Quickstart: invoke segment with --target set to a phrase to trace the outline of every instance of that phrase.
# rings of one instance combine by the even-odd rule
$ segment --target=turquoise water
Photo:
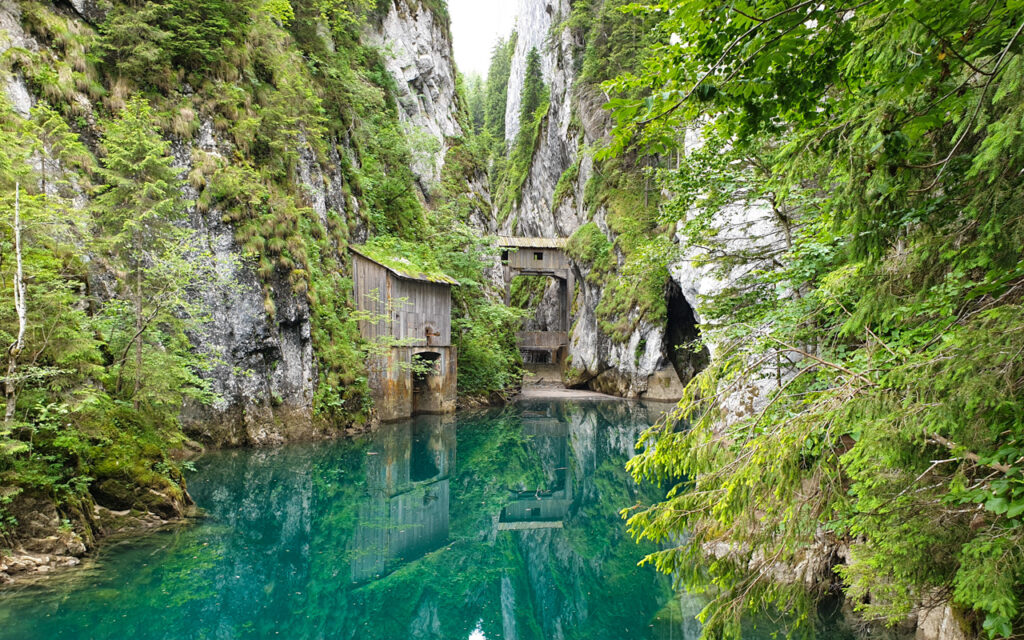
[[[636,545],[626,534],[617,510],[657,496],[631,482],[623,468],[639,432],[657,418],[659,410],[630,402],[528,402],[497,411],[447,417],[425,416],[388,426],[361,440],[268,449],[211,452],[199,460],[189,479],[190,493],[209,516],[195,524],[104,547],[94,562],[33,586],[0,593],[0,640],[181,640],[255,638],[326,639],[545,639],[549,638],[650,639],[694,637],[693,621],[685,622],[666,578],[635,564],[650,548]]]

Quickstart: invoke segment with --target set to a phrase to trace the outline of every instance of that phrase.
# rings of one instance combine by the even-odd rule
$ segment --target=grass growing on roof
[[[404,240],[391,236],[375,236],[362,246],[352,246],[353,250],[403,276],[414,279],[425,279],[433,282],[458,285],[458,281],[442,271],[429,249],[421,244]]]

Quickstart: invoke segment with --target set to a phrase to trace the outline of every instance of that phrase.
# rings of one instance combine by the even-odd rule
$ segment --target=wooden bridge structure
[[[569,423],[554,417],[531,417],[525,413],[522,421],[523,435],[528,437],[528,448],[532,451],[544,477],[537,486],[519,490],[510,490],[509,499],[500,512],[497,522],[497,530],[526,530],[562,528],[573,504],[573,481],[570,462]]]
[[[544,331],[525,331],[517,333],[517,342],[521,351],[534,352],[546,352],[550,354],[550,362],[558,363],[567,351],[569,330],[571,325],[571,301],[575,286],[575,276],[565,250],[566,239],[498,236],[498,244],[502,251],[501,257],[504,269],[505,303],[510,304],[511,284],[515,276],[546,276],[555,278],[559,283],[559,294],[562,312],[557,330]]]

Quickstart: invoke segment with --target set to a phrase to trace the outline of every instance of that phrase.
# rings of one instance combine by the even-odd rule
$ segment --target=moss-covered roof
[[[382,248],[365,245],[348,247],[352,252],[365,258],[387,269],[395,275],[405,279],[429,282],[459,286],[459,282],[438,269],[418,264],[406,257],[396,255]]]
[[[516,237],[508,236],[498,236],[497,241],[498,246],[510,248],[543,248],[564,249],[567,241],[565,238]]]

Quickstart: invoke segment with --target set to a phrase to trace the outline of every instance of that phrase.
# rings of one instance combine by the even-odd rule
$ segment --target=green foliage
[[[289,0],[265,0],[261,9],[279,21],[284,26],[288,26],[295,18],[294,10]]]
[[[487,101],[487,90],[483,79],[478,75],[474,75],[469,77],[465,83],[465,91],[472,132],[478,135],[483,134],[485,130],[486,107]]]
[[[598,284],[604,281],[604,277],[614,269],[617,264],[613,246],[605,234],[595,223],[590,222],[577,229],[569,239],[566,245],[566,251],[575,262],[589,267],[585,277],[593,283]]]
[[[521,374],[513,337],[518,315],[505,309],[483,274],[493,261],[492,248],[465,224],[489,206],[478,194],[466,193],[466,176],[478,179],[487,163],[488,140],[445,141],[450,162],[438,194],[419,186],[410,166],[441,143],[401,127],[391,79],[380,53],[359,43],[364,22],[389,6],[367,0],[113,1],[96,29],[44,2],[21,2],[23,27],[42,44],[39,51],[8,50],[0,67],[23,73],[32,92],[55,105],[36,109],[29,130],[4,101],[1,117],[0,184],[5,206],[13,192],[13,179],[23,179],[25,215],[35,226],[26,231],[31,359],[18,363],[17,426],[0,429],[0,467],[34,491],[90,477],[96,482],[123,467],[122,482],[161,489],[156,476],[175,482],[164,452],[181,438],[175,418],[183,401],[206,403],[213,398],[201,374],[212,362],[191,352],[189,336],[202,329],[204,309],[190,302],[213,275],[215,265],[207,249],[190,243],[180,228],[188,206],[181,193],[194,192],[197,214],[217,216],[233,229],[246,267],[255,270],[264,286],[264,308],[273,323],[281,296],[301,296],[309,303],[318,376],[314,401],[318,414],[340,424],[365,419],[367,407],[365,356],[352,315],[347,250],[351,233],[364,228],[374,237],[394,238],[398,255],[413,243],[432,248],[423,259],[458,279],[456,325],[464,392],[487,393],[515,387]],[[212,124],[217,150],[191,149],[192,170],[184,181],[170,156],[171,142],[187,144],[204,123]],[[340,169],[340,184],[312,184],[301,169],[311,161]],[[342,193],[345,206],[315,212],[309,189],[321,186]],[[66,412],[67,430],[33,430],[44,406]],[[10,339],[16,323],[9,284],[0,307],[0,338]],[[90,193],[91,228],[64,200],[84,190]],[[96,268],[115,276],[102,300],[87,289]],[[104,157],[98,167],[72,130],[85,132]],[[421,0],[408,5],[431,10],[443,23],[448,17],[442,1]],[[36,171],[19,149],[53,158]],[[89,238],[90,266],[80,260],[82,238]],[[428,216],[420,197],[443,211]],[[486,121],[481,97],[475,117]]]
[[[1024,629],[1022,487],[1024,361],[1020,349],[1024,227],[1016,204],[1024,191],[1019,127],[1022,104],[1021,7],[1011,3],[874,2],[850,8],[777,2],[724,5],[696,0],[664,0],[631,8],[639,16],[655,12],[663,17],[660,40],[641,70],[607,83],[617,124],[615,150],[673,151],[681,147],[680,131],[706,123],[704,148],[688,154],[677,170],[662,171],[663,186],[677,195],[661,215],[661,223],[680,223],[684,242],[727,287],[702,306],[706,339],[717,345],[716,362],[689,386],[679,414],[693,424],[689,432],[666,425],[649,431],[631,468],[638,477],[657,478],[672,488],[668,499],[632,517],[634,534],[662,541],[686,531],[685,543],[648,558],[662,570],[678,574],[684,587],[714,596],[704,613],[705,637],[738,636],[740,615],[750,609],[796,610],[796,625],[809,632],[811,603],[801,586],[771,581],[773,563],[796,564],[823,532],[851,546],[849,562],[839,570],[846,593],[863,614],[895,624],[926,599],[948,593],[971,628],[992,638],[1016,636]],[[737,245],[729,211],[757,202],[778,231]],[[743,417],[724,422],[723,400],[765,384],[769,398]],[[732,548],[725,557],[707,558],[704,548]],[[635,96],[651,85],[660,89],[650,97]]]
[[[549,284],[549,278],[545,276],[515,276],[512,281],[510,287],[510,303],[512,307],[528,311],[535,310],[540,303]]]
[[[411,278],[424,278],[437,282],[451,283],[455,282],[451,277],[442,271],[438,264],[435,252],[436,247],[428,247],[424,244],[405,241],[393,236],[375,236],[358,249],[372,259]]]
[[[490,67],[488,71],[485,110],[484,117],[486,130],[494,140],[503,145],[506,134],[506,111],[508,86],[511,69],[511,63],[517,40],[517,35],[514,31],[509,40],[499,39],[493,50]]]
[[[342,32],[360,24],[369,10],[374,8],[376,4],[375,0],[312,0],[313,7],[319,14],[321,18],[337,32]]]
[[[641,321],[659,325],[667,321],[666,288],[669,279],[668,266],[672,256],[672,245],[669,235],[658,225],[658,207],[660,195],[649,186],[649,178],[619,159],[595,163],[595,172],[585,187],[585,202],[592,214],[600,207],[606,208],[607,235],[593,222],[580,226],[567,243],[567,252],[579,263],[587,266],[586,280],[602,287],[602,298],[596,310],[600,328],[617,342],[626,342]]]
[[[27,0],[19,3],[23,28],[42,45],[37,52],[11,46],[0,58],[0,68],[21,72],[34,92],[51,103],[52,107],[64,115],[82,117],[87,116],[89,102],[101,99],[108,92],[99,80],[96,57],[91,50],[96,35],[88,26],[52,11],[48,3]]]
[[[94,484],[112,476],[112,458],[119,478],[130,476],[129,482],[181,497],[180,476],[165,452],[181,440],[175,417],[185,395],[208,401],[205,384],[196,377],[198,362],[182,332],[187,323],[186,308],[168,300],[168,277],[183,287],[204,272],[161,250],[179,212],[180,188],[164,143],[153,130],[151,109],[137,100],[120,117],[108,123],[104,143],[109,152],[100,168],[59,113],[41,102],[26,121],[15,115],[5,99],[0,105],[0,136],[5,144],[0,156],[0,185],[5,212],[12,209],[14,179],[22,182],[20,201],[24,271],[27,282],[25,348],[10,361],[4,381],[9,401],[15,402],[13,420],[0,428],[0,482],[5,488],[0,503],[0,529],[7,530],[17,524],[6,510],[21,492],[49,497],[60,505],[76,504]],[[145,285],[145,327],[137,335],[136,304],[123,299],[103,300],[88,298],[86,265],[81,258],[81,238],[95,235],[92,258],[113,270],[136,269]],[[2,264],[4,287],[0,296],[0,339],[12,343],[19,323],[12,304],[13,259]],[[96,199],[112,209],[98,209],[94,228],[70,202],[93,172],[105,183]],[[113,379],[139,363],[114,358],[133,342],[146,345],[139,372],[146,381],[132,392],[117,393]],[[4,254],[12,250],[12,238],[6,234],[0,240]],[[133,432],[123,431],[123,419],[146,428]],[[49,159],[45,163],[29,161],[32,153]],[[160,282],[161,292],[148,288]],[[147,242],[141,250],[133,241]]]
[[[572,3],[572,11],[564,26],[585,34],[586,47],[582,53],[581,80],[588,83],[599,83],[616,77],[621,74],[634,71],[648,48],[656,43],[657,26],[662,16],[656,13],[627,13],[624,9],[633,4],[633,0],[579,0]]]
[[[112,253],[119,254],[132,263],[141,263],[144,259],[142,252],[146,246],[167,242],[174,222],[185,214],[181,193],[181,182],[174,167],[168,144],[154,127],[152,109],[142,97],[133,97],[118,117],[107,123],[103,144],[105,155],[98,173],[103,183],[94,199],[97,218],[109,237],[106,243]]]
[[[527,54],[523,85],[521,92],[520,107],[520,123],[530,122],[540,106],[544,97],[545,88],[543,82],[540,53],[534,46]]]
[[[94,249],[107,260],[110,267],[121,274],[119,298],[105,303],[98,318],[100,330],[114,354],[113,364],[117,379],[109,381],[114,396],[131,400],[136,410],[145,402],[156,412],[181,404],[182,394],[209,401],[207,384],[197,376],[193,367],[202,367],[202,360],[192,356],[186,331],[197,327],[205,311],[191,302],[190,291],[213,282],[212,266],[188,232],[174,224],[183,217],[182,184],[167,145],[154,127],[151,107],[142,98],[134,97],[116,118],[106,123],[102,145],[105,155],[97,174],[103,182],[91,204],[99,231]],[[126,381],[134,379],[134,386],[129,392]]]
[[[148,0],[141,3],[115,3],[100,26],[101,40],[98,47],[116,74],[133,81],[167,89],[176,80],[175,69],[179,68],[187,72],[201,73],[224,60],[225,53],[244,38],[242,30],[254,5],[253,0],[203,0],[199,2],[188,0]]]
[[[479,232],[465,222],[448,216],[458,216],[457,208],[436,212],[430,243],[445,271],[459,281],[460,286],[453,289],[453,341],[458,348],[458,386],[461,394],[482,395],[493,393],[506,393],[518,386],[522,379],[523,372],[515,335],[522,317],[521,312],[505,306],[485,273],[494,265],[497,251],[489,238],[480,236]]]
[[[579,174],[580,164],[582,160],[583,151],[581,150],[575,161],[560,176],[553,194],[552,203],[552,209],[557,210],[564,202],[567,197],[573,193],[577,185]]]
[[[536,150],[550,106],[549,90],[543,83],[540,55],[535,47],[528,54],[523,86],[521,94],[520,127],[506,162],[496,162],[491,184],[496,186],[494,199],[499,221],[503,223],[522,197],[522,189],[529,175],[534,154]]]

